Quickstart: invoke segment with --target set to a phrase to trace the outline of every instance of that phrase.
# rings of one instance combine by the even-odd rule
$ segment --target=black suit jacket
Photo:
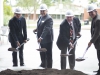
[[[92,20],[91,31],[91,36],[92,36],[90,41],[93,43],[94,43],[95,48],[98,50],[100,50],[100,15],[98,15]]]
[[[70,28],[69,24],[66,19],[60,24],[60,30],[59,35],[57,41],[57,43],[56,43],[59,49],[62,50],[69,46],[70,38]],[[77,36],[79,30],[78,30],[75,20],[73,18],[73,24],[75,31],[75,35]]]
[[[41,20],[41,23],[39,23],[39,21],[41,18],[41,16],[40,16],[38,21],[37,24],[37,35],[39,39],[40,37],[43,38],[41,42],[42,43],[48,43],[53,41],[53,21],[50,15],[47,14],[44,18],[44,19]]]
[[[73,18],[77,26],[78,32],[81,32],[81,24],[79,18],[75,17]]]
[[[18,19],[15,17],[14,17],[10,20],[9,21],[9,30],[10,28],[9,35],[9,41],[12,43],[16,43],[16,41],[19,41],[21,43],[25,40],[27,39],[27,35],[26,22],[25,18],[21,17],[19,22]]]

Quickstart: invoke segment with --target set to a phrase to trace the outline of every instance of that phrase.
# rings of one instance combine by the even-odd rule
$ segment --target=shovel
[[[48,50],[45,48],[41,48],[40,43],[39,45],[39,49],[35,49],[38,51],[42,52],[46,52]]]
[[[89,47],[87,47],[85,51],[86,52],[84,52],[82,57],[76,58],[76,61],[84,61],[86,59],[84,57]]]
[[[70,49],[67,54],[61,54],[61,56],[71,56],[73,54],[70,54],[70,53],[73,48],[70,48]],[[77,41],[80,37],[81,36],[77,36],[76,40],[73,45],[74,46],[77,42]]]
[[[16,48],[8,48],[8,51],[12,51],[16,52],[19,51],[19,48],[26,43],[24,41],[21,45]],[[29,38],[27,38],[27,41],[29,41]]]

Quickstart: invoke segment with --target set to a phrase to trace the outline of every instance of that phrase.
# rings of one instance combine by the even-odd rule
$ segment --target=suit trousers
[[[75,65],[75,50],[76,44],[74,47],[70,52],[70,54],[73,54],[70,56],[68,56],[69,64],[70,69],[74,69]],[[64,57],[65,56],[61,56],[61,62],[60,60],[61,65],[61,69],[66,69],[66,59],[67,61],[66,56]],[[69,46],[67,46],[67,47],[62,50],[61,49],[61,54],[66,54],[67,52],[67,48],[69,52],[70,47],[69,49]]]
[[[53,42],[48,42],[50,43],[40,44],[41,46],[41,48],[46,48],[48,50],[45,52],[40,52],[41,61],[41,65],[39,66],[46,68],[52,68],[52,46]]]
[[[98,63],[99,67],[99,70],[98,70],[100,74],[100,50],[97,50],[97,56],[99,64]]]
[[[24,45],[19,48],[19,53],[20,65],[23,65],[24,64],[23,55],[23,49]],[[18,65],[17,54],[17,52],[12,52],[13,64],[14,65]],[[11,46],[14,48],[16,48],[17,47],[15,43],[13,42],[11,42]]]

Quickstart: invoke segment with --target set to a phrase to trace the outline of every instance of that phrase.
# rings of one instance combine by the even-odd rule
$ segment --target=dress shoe
[[[39,65],[41,66],[40,67],[45,68],[47,67],[43,65]]]
[[[100,75],[100,73],[95,74],[98,75]]]
[[[17,67],[19,65],[13,65],[13,67]]]
[[[100,75],[100,71],[99,73],[98,71],[96,75]]]
[[[20,64],[20,66],[26,66],[24,64]]]

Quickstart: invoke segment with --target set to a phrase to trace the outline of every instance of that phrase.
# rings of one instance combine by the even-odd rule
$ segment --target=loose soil
[[[82,72],[74,70],[68,69],[64,70],[50,69],[39,69],[27,70],[15,71],[8,69],[3,71],[2,72],[1,70],[0,75],[88,75],[86,74],[85,74]]]

